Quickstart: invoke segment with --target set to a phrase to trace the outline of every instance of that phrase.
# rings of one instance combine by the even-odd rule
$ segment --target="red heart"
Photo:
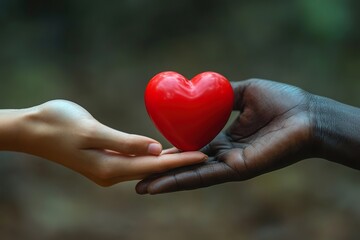
[[[169,141],[176,147],[184,151],[198,150],[210,142],[222,129],[226,123],[232,110],[234,96],[232,88],[228,80],[221,75],[214,72],[206,72],[199,74],[189,81],[183,76],[175,72],[163,72],[154,76],[148,84],[145,93],[145,104],[150,117],[158,129],[165,137]]]

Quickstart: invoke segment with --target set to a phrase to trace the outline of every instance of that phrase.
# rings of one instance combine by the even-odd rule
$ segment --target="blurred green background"
[[[120,1],[66,0],[0,0],[0,108],[21,108],[36,105],[51,99],[64,98],[78,103],[86,108],[100,121],[112,127],[126,132],[142,134],[161,140],[165,146],[170,146],[149,120],[143,102],[143,93],[149,79],[158,72],[168,70],[177,71],[190,78],[196,74],[208,70],[219,72],[232,81],[256,77],[275,80],[295,85],[317,94],[327,96],[352,105],[360,106],[360,1],[351,0],[238,1],[232,0],[165,1],[125,0]],[[360,209],[360,172],[319,159],[310,159],[281,170],[242,183],[230,183],[194,191],[155,196],[138,196],[134,191],[135,182],[124,183],[108,188],[99,187],[81,176],[59,165],[34,157],[18,153],[0,152],[0,239],[89,239],[157,239],[343,239],[359,239]]]

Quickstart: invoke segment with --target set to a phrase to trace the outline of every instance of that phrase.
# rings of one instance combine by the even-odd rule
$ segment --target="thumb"
[[[110,150],[118,152],[122,154],[131,155],[160,155],[162,148],[161,144],[155,140],[147,137],[138,135],[125,133],[111,128],[104,125],[95,135],[92,144],[93,148],[104,149]]]
[[[243,80],[245,81],[230,82],[232,86],[234,93],[234,101],[233,110],[240,111],[242,111],[244,107],[244,103],[243,101],[245,90],[250,84],[251,83],[250,80]]]

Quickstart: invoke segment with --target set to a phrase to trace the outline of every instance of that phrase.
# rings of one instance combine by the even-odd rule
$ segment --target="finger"
[[[150,138],[138,135],[133,134],[129,134],[119,131],[113,129],[109,127],[103,125],[96,133],[93,138],[93,142],[94,148],[112,150],[123,154],[132,155],[158,155],[162,152],[162,147],[160,143]]]
[[[123,180],[121,181],[139,179],[155,173],[163,172],[173,168],[177,168],[183,166],[190,165],[202,162],[206,160],[207,156],[200,152],[189,152],[173,154],[169,154],[158,156],[129,156],[123,155],[113,152],[94,150],[86,150],[89,152],[86,153],[89,164],[85,165],[87,167],[80,170],[101,179],[105,180],[113,178],[118,178]]]
[[[165,154],[155,157],[151,156],[133,157],[127,162],[126,171],[130,172],[136,175],[142,174],[147,175],[166,171],[170,169],[177,168],[183,166],[191,165],[199,163],[206,161],[207,157],[206,155],[200,152],[182,152],[184,153]]]
[[[161,152],[161,155],[166,154],[171,154],[178,153],[182,152],[178,149],[174,147],[172,148],[166,149]]]
[[[148,192],[147,188],[154,181],[167,176],[174,176],[175,174],[187,171],[191,171],[201,165],[206,163],[200,163],[200,164],[182,167],[175,169],[170,170],[166,172],[153,174],[144,179],[137,183],[135,189],[138,194],[147,194]]]
[[[206,187],[230,181],[236,181],[237,173],[223,162],[207,162],[190,169],[186,168],[181,171],[164,175],[157,178],[146,179],[142,181],[137,184],[136,189],[137,193],[142,194],[155,194],[194,189]]]
[[[169,173],[173,171],[174,170],[171,170],[165,173],[154,174],[138,182],[135,187],[135,191],[139,194],[143,195],[148,193],[147,189],[151,182],[164,176],[169,174]]]

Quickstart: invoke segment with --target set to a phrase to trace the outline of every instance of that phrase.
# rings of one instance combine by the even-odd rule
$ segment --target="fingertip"
[[[147,182],[143,180],[143,181],[138,182],[136,186],[135,185],[135,190],[137,194],[142,195],[144,195],[148,193],[147,190],[148,184]]]
[[[158,143],[150,143],[148,146],[147,151],[149,154],[158,156],[159,155],[162,153],[162,145]]]
[[[202,163],[206,161],[207,161],[208,157],[207,155],[201,152],[184,152],[179,154],[180,157],[181,155],[184,160],[184,164],[185,162],[187,163],[183,165],[190,165]]]
[[[209,157],[205,154],[201,152],[190,152],[188,153],[193,153],[196,158],[195,157],[193,158],[198,159],[199,164],[200,163],[206,161],[208,158]]]
[[[161,154],[162,150],[162,145],[157,141],[148,137],[134,134],[130,134],[127,136],[127,140],[124,149],[125,147],[125,153],[129,154],[133,154],[138,156],[145,155],[153,155],[157,156]]]

